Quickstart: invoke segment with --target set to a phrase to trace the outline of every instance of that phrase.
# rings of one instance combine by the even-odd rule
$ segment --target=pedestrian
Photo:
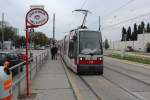
[[[55,53],[55,58],[57,61],[58,50],[57,46],[55,45],[54,49]]]
[[[55,56],[55,49],[54,45],[51,49],[51,59],[54,60]]]

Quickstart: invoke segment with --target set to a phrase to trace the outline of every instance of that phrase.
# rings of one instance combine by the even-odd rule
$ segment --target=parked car
[[[4,62],[7,61],[10,63],[8,67],[10,68],[15,65],[21,63],[21,61],[18,56],[17,53],[9,51],[1,51],[0,54],[0,66],[3,66]],[[14,77],[17,73],[18,75],[18,67],[12,70],[12,74]]]

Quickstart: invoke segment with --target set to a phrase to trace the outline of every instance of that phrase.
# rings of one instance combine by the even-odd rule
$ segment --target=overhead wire
[[[85,0],[82,5],[81,8],[82,10],[85,5],[87,1],[88,0]]]
[[[84,0],[84,1],[81,6],[80,9],[84,9],[83,8],[87,2],[87,0]],[[72,18],[71,22],[68,26],[68,30],[70,28],[73,23],[73,20],[76,18]]]
[[[136,0],[129,0],[128,2],[117,8],[111,11],[111,12],[104,16],[102,16],[102,18],[105,17],[106,18],[114,13],[116,13],[116,12],[121,10],[123,8],[127,6]]]
[[[129,22],[129,21],[137,19],[148,16],[149,14],[150,16],[150,12],[140,15],[137,16],[126,20],[121,21],[115,24],[107,26],[104,26],[102,29],[110,28],[121,24],[124,23]]]
[[[113,14],[113,13],[116,13],[118,11],[127,6],[131,3],[136,0],[129,0],[129,1],[119,7],[111,11],[111,12],[104,16],[101,16],[101,19],[104,19],[100,21],[103,21],[106,18]],[[92,24],[96,23],[97,21],[93,22]],[[99,16],[97,16],[98,18]],[[106,17],[104,18],[104,17]]]

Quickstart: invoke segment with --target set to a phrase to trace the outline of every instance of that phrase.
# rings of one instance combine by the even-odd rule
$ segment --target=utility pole
[[[53,15],[53,46],[55,43],[55,12]]]
[[[100,15],[99,18],[99,31],[101,31],[100,19]]]
[[[3,30],[4,26],[4,13],[2,13],[2,50],[4,49],[3,45],[4,47],[3,43],[4,45],[4,28]]]

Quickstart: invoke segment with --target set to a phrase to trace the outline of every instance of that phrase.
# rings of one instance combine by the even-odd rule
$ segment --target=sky
[[[86,25],[87,25],[89,29],[98,30],[98,17],[101,16],[101,29],[103,37],[108,39],[109,40],[120,40],[121,36],[121,30],[123,26],[127,28],[130,25],[132,28],[134,23],[135,23],[139,24],[141,21],[150,22],[150,14],[146,16],[142,17],[132,20],[126,21],[124,20],[127,20],[150,12],[150,8],[149,3],[150,5],[150,0],[0,0],[0,14],[4,11],[5,17],[5,21],[9,22],[9,24],[19,29],[19,34],[21,35],[25,35],[25,18],[26,14],[30,9],[30,5],[44,5],[44,9],[48,12],[49,16],[49,21],[44,25],[40,27],[35,29],[35,31],[40,31],[45,33],[48,37],[52,37],[52,31],[53,33],[52,26],[53,13],[55,13],[56,17],[56,33],[55,35],[56,39],[62,39],[67,32],[72,29],[76,28],[81,25],[82,20],[83,18],[83,14],[76,12],[72,12],[73,10],[78,9],[86,9],[92,12],[88,15]],[[119,23],[123,21],[124,21],[126,22],[121,23]],[[0,15],[0,20],[1,18],[2,20],[1,15]]]

